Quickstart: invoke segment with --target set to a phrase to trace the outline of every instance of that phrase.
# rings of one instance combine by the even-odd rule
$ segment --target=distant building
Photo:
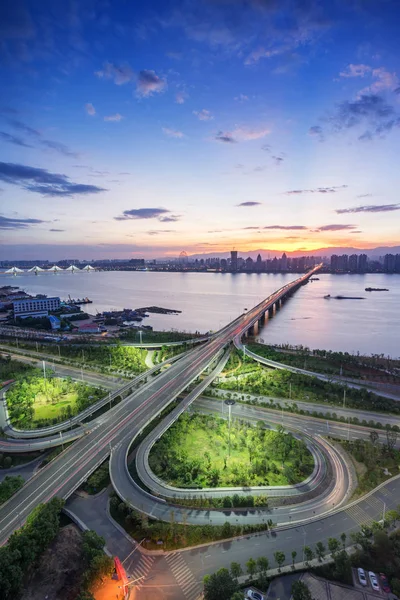
[[[238,268],[238,252],[236,251],[231,251],[231,271],[233,272],[237,272]]]
[[[45,297],[43,298],[30,298],[14,301],[13,304],[14,318],[21,317],[19,318],[31,317],[29,316],[36,317],[48,316],[49,311],[57,311],[60,307],[60,297],[53,297],[49,298]]]
[[[51,326],[52,330],[59,330],[61,326],[61,322],[59,318],[53,315],[49,315],[49,319]]]
[[[396,258],[395,255],[391,254],[386,254],[384,257],[384,271],[388,273],[394,273],[395,271]]]
[[[281,260],[281,271],[286,272],[288,269],[288,261],[286,253],[283,253]]]
[[[368,263],[368,258],[366,254],[360,254],[358,258],[358,272],[363,273],[367,271]]]
[[[355,254],[354,254],[350,256],[348,262],[349,271],[352,273],[356,273],[358,269],[358,256]]]

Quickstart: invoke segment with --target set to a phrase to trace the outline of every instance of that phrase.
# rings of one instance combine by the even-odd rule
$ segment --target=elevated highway
[[[160,412],[192,383],[206,369],[212,364],[218,354],[237,336],[241,335],[263,317],[268,309],[304,284],[320,267],[319,266],[278,290],[245,314],[238,317],[221,330],[209,341],[188,352],[168,369],[131,394],[122,402],[103,415],[101,423],[73,444],[48,465],[27,482],[24,487],[0,508],[0,544],[5,542],[11,533],[21,525],[35,506],[50,499],[56,495],[62,498],[68,498],[73,492],[107,457],[115,449],[128,437],[132,438],[132,433],[137,427],[142,428],[152,421]]]

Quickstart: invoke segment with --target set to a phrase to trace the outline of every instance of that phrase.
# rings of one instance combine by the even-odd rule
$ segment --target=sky
[[[400,76],[399,55],[400,3],[396,0],[135,0],[64,0],[15,0],[0,3],[0,259],[147,258],[218,252],[234,249],[243,252],[260,248],[297,251],[339,246],[362,248],[400,244],[399,156],[400,152]]]

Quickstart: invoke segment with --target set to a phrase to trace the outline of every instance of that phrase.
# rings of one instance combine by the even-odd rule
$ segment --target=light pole
[[[228,407],[228,455],[230,458],[230,451],[231,425],[231,409],[235,402],[234,400],[228,399],[230,400],[225,400],[225,403]]]
[[[246,347],[247,346],[243,345],[243,360],[245,363],[246,353]]]
[[[45,380],[46,378],[46,373],[45,360],[42,361],[43,369],[43,374]]]
[[[142,344],[142,335],[143,333],[141,329],[139,330],[140,344],[141,346]]]

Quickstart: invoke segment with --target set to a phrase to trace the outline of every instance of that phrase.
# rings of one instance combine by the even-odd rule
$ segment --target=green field
[[[304,443],[281,429],[274,431],[264,429],[264,423],[260,422],[254,426],[239,420],[233,420],[231,428],[231,450],[229,456],[229,438],[227,421],[213,416],[197,414],[188,415],[184,413],[153,447],[149,457],[150,465],[156,475],[173,485],[180,487],[227,487],[251,485],[269,485],[274,486],[298,483],[306,478],[313,470],[313,459]]]
[[[43,378],[36,369],[15,382],[7,392],[7,404],[12,424],[20,428],[31,428],[49,425],[72,417],[94,403],[105,395],[105,391],[87,384],[66,379],[54,377],[49,373],[47,377]]]

